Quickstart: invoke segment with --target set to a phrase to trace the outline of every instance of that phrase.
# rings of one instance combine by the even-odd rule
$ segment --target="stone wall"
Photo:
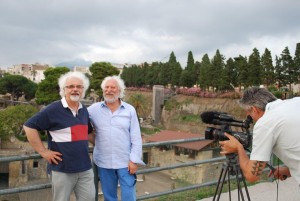
[[[8,185],[10,188],[24,185],[30,183],[31,181],[35,182],[39,180],[44,180],[49,178],[46,171],[47,163],[44,159],[30,159],[32,160],[17,161],[0,164],[3,165],[8,165],[8,172],[1,172],[4,173],[8,173],[9,177],[8,181]],[[2,143],[2,147],[0,150],[0,156],[11,156],[30,155],[31,153],[35,153],[31,146],[28,142],[22,142],[17,139],[13,139],[10,141],[6,141]],[[48,146],[45,144],[46,148]],[[5,169],[3,166],[3,170]]]
[[[172,179],[177,179],[193,184],[197,184],[210,181],[215,180],[220,171],[221,163],[213,163],[209,164],[203,164],[186,167],[172,169],[167,171]],[[153,147],[150,152],[150,157],[151,159],[150,166],[157,167],[162,167],[198,160],[210,159],[213,155],[213,151],[209,150],[210,151],[200,151],[194,160],[190,158],[186,155],[180,154],[178,157],[175,153],[173,149],[161,151],[158,147]]]
[[[163,109],[162,114],[162,123],[166,129],[171,130],[178,130],[187,132],[204,134],[205,128],[208,126],[202,122],[200,118],[200,114],[206,111],[214,111],[225,112],[233,116],[237,119],[242,120],[246,118],[246,115],[237,103],[237,99],[210,98],[203,98],[188,96],[177,95],[177,96],[172,97],[181,107],[174,109],[170,111]],[[195,115],[199,117],[199,121],[186,122],[180,121],[180,116],[189,115]]]

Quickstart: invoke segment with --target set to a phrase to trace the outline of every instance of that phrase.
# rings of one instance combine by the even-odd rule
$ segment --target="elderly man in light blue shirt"
[[[101,85],[103,92],[104,101],[95,103],[88,108],[89,116],[95,131],[94,137],[89,140],[95,144],[93,155],[94,162],[97,166],[100,180],[105,201],[118,201],[117,192],[118,182],[120,183],[121,191],[121,199],[124,201],[135,201],[136,199],[135,185],[136,181],[136,176],[135,174],[138,168],[137,164],[144,164],[141,159],[142,155],[142,142],[140,128],[135,108],[131,105],[121,100],[124,96],[124,92],[125,86],[123,80],[116,76],[109,76],[104,79]]]

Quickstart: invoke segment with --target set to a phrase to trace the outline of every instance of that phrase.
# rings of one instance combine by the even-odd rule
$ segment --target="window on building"
[[[38,168],[39,164],[38,161],[33,161],[33,168]]]
[[[195,151],[191,150],[189,154],[189,158],[194,159],[195,159],[196,153]]]
[[[21,173],[24,174],[26,173],[25,161],[22,161],[21,166]]]
[[[146,164],[150,163],[149,162],[149,153],[148,152],[144,152],[143,155],[143,162]]]
[[[174,152],[175,150],[175,155],[180,156],[180,149],[177,147],[175,147]]]

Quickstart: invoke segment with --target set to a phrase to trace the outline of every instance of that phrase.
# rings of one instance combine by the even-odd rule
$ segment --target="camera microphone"
[[[223,124],[220,122],[235,122],[242,123],[242,121],[235,120],[232,116],[226,113],[222,112],[210,111],[206,111],[208,112],[203,112],[200,116],[203,122],[209,124],[213,124],[218,125]]]
[[[208,112],[203,112],[200,116],[203,122],[204,123],[217,125],[221,125],[221,128],[207,127],[205,131],[205,139],[217,140],[221,141],[228,140],[228,137],[225,136],[225,132],[231,135],[237,139],[243,146],[245,148],[246,148],[250,147],[252,139],[252,136],[249,130],[250,125],[248,124],[252,123],[252,119],[249,115],[246,120],[243,121],[237,120],[232,116],[226,113],[222,112],[210,111],[206,111]],[[242,132],[237,131],[233,131],[230,126],[239,127],[242,129]]]

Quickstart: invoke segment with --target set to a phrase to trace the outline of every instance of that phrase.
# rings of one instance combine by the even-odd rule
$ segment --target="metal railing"
[[[185,167],[198,165],[202,164],[220,162],[224,161],[227,157],[216,157],[218,158],[213,158],[205,160],[198,160],[177,164],[173,164],[168,166],[162,167],[155,167],[138,170],[136,174],[145,174],[164,170],[168,170]],[[207,182],[199,184],[187,186],[186,187],[176,188],[169,190],[156,193],[153,193],[137,197],[137,200],[142,200],[161,196],[184,191],[190,190],[203,187],[208,186],[214,185],[218,183],[217,181],[210,181],[212,182]],[[5,195],[9,194],[26,192],[31,191],[44,189],[51,188],[51,183],[45,183],[43,184],[39,184],[27,186],[18,187],[14,188],[9,188],[0,190],[0,195]],[[161,142],[147,143],[143,144],[143,148],[149,147],[153,147],[163,145],[168,145],[182,143],[199,141],[206,140],[203,138],[189,138],[191,139],[186,139],[167,141]],[[15,156],[0,157],[0,163],[8,162],[21,161],[33,159],[39,159],[42,157],[38,154],[34,153],[34,154]],[[96,196],[96,201],[98,200],[98,196]],[[92,152],[92,149],[89,150]]]

